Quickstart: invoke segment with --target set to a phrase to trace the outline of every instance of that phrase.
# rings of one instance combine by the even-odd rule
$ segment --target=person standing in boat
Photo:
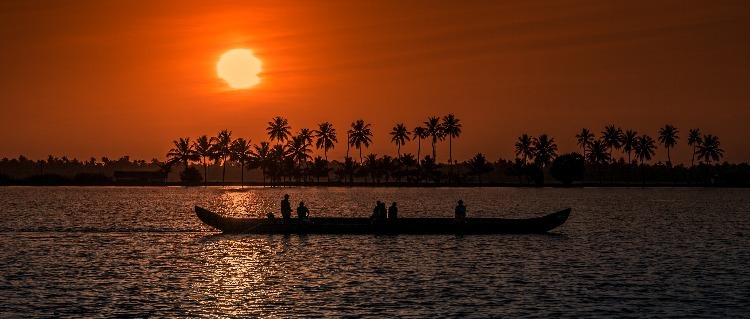
[[[284,223],[289,223],[290,219],[291,219],[292,209],[289,200],[289,195],[285,193],[284,198],[281,202],[281,214],[283,218]]]
[[[387,214],[387,218],[390,220],[394,220],[398,218],[398,210],[397,203],[395,202],[393,202],[391,206],[389,208]]]
[[[467,212],[466,206],[464,205],[462,200],[458,200],[458,204],[455,208],[455,217],[454,222],[457,223],[463,223],[465,220]]]
[[[308,216],[309,218],[309,210],[305,205],[303,201],[300,201],[299,205],[297,208],[297,215],[300,221],[309,221]]]

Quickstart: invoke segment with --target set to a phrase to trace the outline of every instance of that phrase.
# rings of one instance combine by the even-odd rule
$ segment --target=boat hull
[[[534,218],[522,219],[480,218],[467,218],[464,223],[457,224],[450,218],[402,218],[392,221],[388,220],[379,224],[373,224],[369,218],[312,218],[307,223],[293,218],[289,223],[284,223],[282,219],[254,218],[238,218],[226,217],[195,205],[196,216],[205,224],[225,233],[274,234],[288,234],[292,233],[309,234],[370,234],[377,233],[400,234],[510,234],[545,233],[564,224],[572,211],[568,208],[545,216]]]

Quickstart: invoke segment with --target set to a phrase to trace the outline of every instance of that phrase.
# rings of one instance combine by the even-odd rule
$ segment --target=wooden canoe
[[[563,224],[570,215],[570,208],[540,217],[524,219],[480,218],[466,218],[464,223],[456,224],[452,218],[399,218],[394,221],[388,220],[381,223],[374,223],[368,218],[312,218],[308,221],[300,221],[294,218],[288,223],[284,223],[281,218],[238,218],[226,217],[195,205],[195,211],[199,219],[204,223],[225,233],[276,234],[300,233],[307,234],[370,234],[374,233],[407,234],[516,234],[545,233]]]

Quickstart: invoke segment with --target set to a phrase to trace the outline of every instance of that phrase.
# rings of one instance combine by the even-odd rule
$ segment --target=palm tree
[[[329,177],[329,174],[331,170],[328,165],[328,161],[323,158],[317,155],[314,159],[310,168],[312,175],[316,177],[317,182],[320,183],[320,177],[325,176]]]
[[[297,163],[298,170],[301,172],[303,169],[302,164],[312,157],[308,153],[313,152],[309,148],[310,144],[307,144],[306,136],[302,135],[298,135],[293,137],[287,144],[288,153]]]
[[[174,148],[170,149],[166,156],[168,159],[167,163],[171,165],[183,163],[186,171],[188,169],[188,165],[190,161],[196,161],[200,160],[200,156],[196,152],[193,147],[190,141],[189,137],[185,138],[180,138],[178,140],[173,141]]]
[[[523,134],[522,136],[518,138],[518,142],[515,143],[515,147],[516,151],[515,153],[517,157],[521,155],[523,162],[524,166],[528,163],[528,159],[533,157],[534,153],[533,145],[533,141],[531,137],[527,134]]]
[[[251,167],[256,168],[261,168],[262,174],[263,183],[265,186],[265,180],[271,159],[271,150],[269,142],[262,142],[259,144],[253,145],[253,150],[250,151],[251,163]]]
[[[693,151],[691,160],[691,164],[688,176],[688,183],[692,182],[691,181],[692,173],[694,167],[694,163],[698,148],[702,144],[703,140],[700,129],[689,129],[689,135],[687,144],[693,148]]]
[[[628,129],[622,135],[622,146],[623,150],[628,156],[627,169],[628,167],[627,176],[628,181],[630,180],[631,160],[631,154],[634,149],[636,140],[638,135],[636,131]]]
[[[614,159],[613,154],[613,149],[620,149],[622,140],[622,132],[621,128],[617,128],[613,125],[605,126],[605,130],[602,133],[601,141],[602,140],[609,150],[610,164],[612,164]]]
[[[399,158],[401,156],[400,147],[410,140],[410,132],[403,123],[396,125],[390,133],[392,135],[391,142],[394,142],[397,146],[398,150],[397,150]]]
[[[270,141],[276,140],[277,144],[278,145],[288,140],[288,139],[291,134],[290,132],[291,128],[288,124],[288,120],[284,118],[276,116],[272,121],[268,122],[268,126],[266,129],[269,135]]]
[[[244,187],[244,176],[245,164],[252,159],[250,141],[246,140],[243,138],[238,138],[231,143],[230,150],[230,159],[235,162],[240,164],[241,170],[241,187]]]
[[[599,171],[599,183],[602,183],[602,166],[609,162],[610,158],[607,152],[607,146],[601,140],[595,140],[589,147],[589,152],[587,155],[587,160],[591,163],[597,166]]]
[[[376,178],[379,179],[380,172],[379,162],[376,154],[370,154],[365,156],[365,160],[363,164],[363,167],[366,171],[364,175],[365,177],[365,182],[367,182],[367,173],[369,173],[372,179],[372,182],[375,183],[376,182]]]
[[[679,132],[676,127],[669,124],[659,130],[659,134],[658,139],[660,143],[664,145],[667,151],[668,159],[667,164],[671,169],[672,165],[670,153],[670,148],[675,146],[679,137],[677,134]]]
[[[690,129],[689,131],[689,135],[687,143],[693,148],[693,152],[691,160],[691,170],[694,165],[695,156],[696,156],[698,148],[701,144],[702,144],[703,140],[699,127],[698,129]]]
[[[324,149],[324,156],[327,163],[328,160],[327,155],[327,151],[334,148],[336,143],[338,142],[335,128],[333,128],[332,124],[328,122],[323,123],[319,124],[319,129],[314,131],[315,137],[317,138],[316,143],[316,149]]]
[[[702,144],[698,146],[698,158],[705,160],[710,167],[712,160],[719,161],[723,157],[724,149],[719,148],[720,142],[718,137],[710,134],[706,134],[703,138]]]
[[[197,153],[202,159],[201,162],[204,167],[204,187],[208,181],[207,166],[207,158],[213,158],[213,153],[214,145],[216,141],[215,137],[208,138],[207,135],[201,135],[197,140],[193,142],[193,147]]]
[[[360,157],[360,164],[364,163],[363,162],[362,153],[362,146],[368,147],[372,141],[371,137],[373,135],[370,128],[370,124],[365,124],[364,120],[358,120],[351,124],[352,129],[348,131],[349,135],[349,145],[354,146],[359,149]]]
[[[553,138],[549,138],[547,134],[541,134],[538,138],[534,138],[533,146],[533,150],[534,158],[535,163],[541,167],[551,164],[552,160],[556,157],[557,146]]]
[[[440,122],[440,117],[428,117],[428,121],[422,122],[426,125],[425,128],[427,132],[427,135],[432,137],[432,158],[437,164],[436,157],[436,142],[444,140],[445,136],[444,129]]]
[[[594,134],[590,132],[587,128],[583,128],[581,132],[581,133],[576,135],[577,141],[577,145],[582,147],[583,153],[583,157],[586,158],[586,150],[591,144],[594,140]]]
[[[654,140],[649,136],[644,134],[636,139],[634,150],[636,157],[640,162],[642,173],[642,181],[645,185],[645,175],[644,160],[650,160],[655,153],[656,146]]]
[[[429,136],[427,131],[425,127],[418,126],[414,128],[413,133],[413,137],[418,140],[418,147],[417,161],[418,163],[421,159],[420,160],[421,153],[421,139],[425,139]]]
[[[444,134],[448,136],[449,140],[449,155],[450,173],[450,177],[453,178],[453,171],[452,148],[452,138],[458,138],[461,133],[461,127],[460,120],[451,113],[446,116],[442,118],[443,123],[442,125]]]
[[[494,169],[493,165],[487,161],[485,157],[482,153],[479,153],[467,161],[465,165],[467,166],[469,175],[477,175],[480,185],[482,182],[482,175],[491,171]]]
[[[276,180],[281,181],[286,174],[290,172],[288,162],[287,164],[287,159],[290,159],[290,153],[286,145],[277,144],[271,148],[270,154],[272,158],[278,159],[275,165],[271,166],[272,172],[273,170],[272,179]],[[292,170],[295,163],[292,159]],[[291,176],[290,179],[291,182]]]
[[[305,144],[310,145],[312,145],[314,135],[312,130],[306,128],[302,128],[299,133],[298,136],[300,136]]]
[[[220,132],[216,138],[213,151],[214,159],[217,161],[221,160],[222,164],[222,184],[224,184],[225,180],[226,163],[228,159],[231,154],[230,145],[231,147],[231,132],[225,129]]]

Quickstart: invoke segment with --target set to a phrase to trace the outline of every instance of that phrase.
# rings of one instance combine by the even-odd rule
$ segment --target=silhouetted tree
[[[208,181],[208,176],[207,169],[208,165],[207,158],[214,158],[213,152],[216,139],[215,137],[210,137],[210,138],[206,135],[202,135],[193,143],[193,147],[197,153],[202,159],[201,162],[204,167],[204,186]]]
[[[712,161],[719,161],[723,156],[724,150],[720,148],[720,142],[718,137],[710,134],[706,134],[703,138],[702,143],[698,147],[698,158],[706,161],[706,163],[710,166]]]
[[[701,134],[700,129],[690,129],[689,131],[689,135],[688,140],[687,142],[689,146],[693,148],[693,151],[691,161],[691,169],[694,165],[695,157],[697,153],[698,149],[698,148],[702,143],[703,139]]]
[[[302,135],[298,135],[293,137],[287,144],[287,149],[289,154],[296,163],[297,163],[296,168],[297,171],[301,172],[305,169],[301,165],[306,162],[308,158],[312,158],[308,153],[313,152],[309,148],[310,144],[307,144],[306,137]]]
[[[482,153],[478,153],[473,157],[466,162],[466,166],[468,170],[467,174],[472,175],[477,175],[480,185],[482,182],[482,176],[486,173],[490,172],[495,169],[492,164],[487,161],[485,157]]]
[[[581,133],[576,135],[577,141],[577,145],[582,147],[583,153],[583,157],[586,158],[586,151],[594,140],[594,134],[590,132],[590,130],[586,128],[583,128],[581,132]]]
[[[401,162],[388,155],[383,155],[378,161],[378,166],[380,169],[381,174],[385,179],[386,183],[388,183],[392,174],[394,174]]]
[[[396,125],[390,133],[392,135],[391,142],[395,143],[397,147],[397,152],[399,157],[401,156],[400,147],[410,140],[410,132],[403,123]]]
[[[220,132],[216,138],[216,141],[214,145],[213,156],[216,161],[221,161],[222,165],[222,184],[226,183],[225,182],[226,163],[228,159],[231,154],[230,145],[231,147],[231,132],[225,129]]]
[[[622,135],[622,144],[623,152],[627,153],[628,158],[627,167],[627,176],[628,182],[630,179],[630,171],[632,161],[631,160],[631,154],[634,149],[636,139],[638,135],[636,131],[628,129]]]
[[[324,149],[324,156],[326,161],[328,161],[327,155],[327,151],[334,148],[336,143],[338,142],[337,137],[336,131],[332,124],[328,122],[323,123],[319,124],[319,129],[314,131],[316,139],[316,148],[320,149]]]
[[[622,132],[621,128],[617,127],[616,129],[614,125],[605,126],[605,129],[602,133],[601,141],[606,145],[609,150],[609,154],[610,164],[612,164],[614,160],[613,155],[613,149],[620,149],[622,141]]]
[[[266,130],[269,135],[269,139],[272,141],[276,140],[276,146],[280,146],[280,145],[288,140],[291,134],[290,131],[291,127],[288,123],[287,119],[278,116],[268,122],[268,126]],[[280,149],[273,153],[276,154],[277,163],[276,165],[278,169],[276,171],[277,175],[282,171],[283,165],[283,153]]]
[[[603,182],[602,181],[602,174],[603,166],[608,163],[610,159],[607,150],[607,146],[601,140],[596,140],[591,144],[589,148],[589,152],[587,155],[587,160],[592,164],[596,165],[598,169],[599,173],[599,183]]]
[[[249,141],[242,138],[238,138],[231,143],[230,150],[230,158],[232,161],[240,164],[241,172],[241,187],[244,187],[244,176],[245,164],[249,162],[252,158],[251,147]]]
[[[368,154],[365,158],[363,165],[362,165],[366,173],[369,173],[372,178],[373,183],[376,182],[376,179],[379,179],[380,171],[379,162],[376,154]],[[363,174],[365,175],[365,180],[367,183],[367,177],[366,179],[367,174]]]
[[[312,176],[316,177],[318,183],[320,183],[320,176],[324,176],[328,177],[330,172],[331,172],[331,168],[329,168],[328,161],[317,155],[313,161],[310,170]]]
[[[576,180],[583,180],[584,172],[584,159],[582,155],[577,153],[570,153],[559,156],[553,160],[552,164],[550,167],[550,175],[554,178],[562,182],[564,185],[569,186]]]
[[[700,129],[690,129],[687,144],[692,147],[692,151],[691,164],[688,176],[688,182],[689,184],[692,177],[692,172],[694,167],[694,163],[698,148],[702,143],[703,139],[701,134]]]
[[[169,165],[183,163],[187,171],[189,162],[194,161],[200,160],[200,156],[197,154],[192,145],[189,138],[180,138],[174,141],[173,140],[174,148],[170,149],[166,156],[167,156]]]
[[[286,142],[291,134],[290,132],[291,128],[288,123],[287,119],[278,116],[268,123],[269,126],[266,129],[269,135],[270,140],[272,141],[276,140],[278,146],[281,143]]]
[[[534,138],[533,145],[533,150],[534,162],[540,167],[544,167],[550,164],[556,156],[557,146],[553,138],[549,138],[547,134],[541,134],[538,138]]]
[[[645,173],[644,160],[650,160],[655,153],[656,146],[654,140],[649,136],[644,134],[636,139],[636,141],[634,149],[636,157],[640,162],[641,169],[642,173],[642,181],[645,185]]]
[[[418,140],[418,149],[417,160],[418,162],[421,158],[421,139],[425,139],[429,136],[426,128],[419,126],[418,126],[414,128],[413,133],[413,137]]]
[[[450,174],[450,178],[453,179],[453,170],[452,149],[452,139],[459,137],[462,131],[462,126],[459,119],[457,118],[451,113],[443,117],[442,121],[443,131],[445,135],[449,137],[449,154]]]
[[[667,151],[668,158],[667,165],[671,169],[672,165],[670,152],[670,148],[674,147],[677,143],[677,139],[680,137],[677,135],[679,132],[676,127],[669,124],[659,130],[659,134],[658,139],[660,143],[664,145]]]
[[[533,141],[531,137],[527,134],[523,134],[518,140],[515,144],[515,154],[518,158],[520,156],[522,160],[524,165],[528,164],[528,159],[533,158],[534,154]]]
[[[268,168],[272,163],[272,157],[270,145],[268,142],[262,142],[259,144],[253,145],[253,150],[250,151],[250,167],[255,168],[260,168],[262,174],[263,184],[265,185],[266,180],[265,179],[268,172]]]
[[[352,129],[348,131],[349,135],[349,145],[353,146],[359,150],[360,156],[360,164],[363,163],[362,152],[362,146],[368,147],[372,141],[371,137],[373,135],[370,128],[370,124],[366,124],[363,120],[358,120],[351,124]]]
[[[428,121],[422,122],[425,124],[425,128],[427,132],[428,136],[432,137],[432,158],[436,163],[436,142],[444,140],[445,136],[444,129],[443,125],[441,125],[439,117],[428,117]]]

